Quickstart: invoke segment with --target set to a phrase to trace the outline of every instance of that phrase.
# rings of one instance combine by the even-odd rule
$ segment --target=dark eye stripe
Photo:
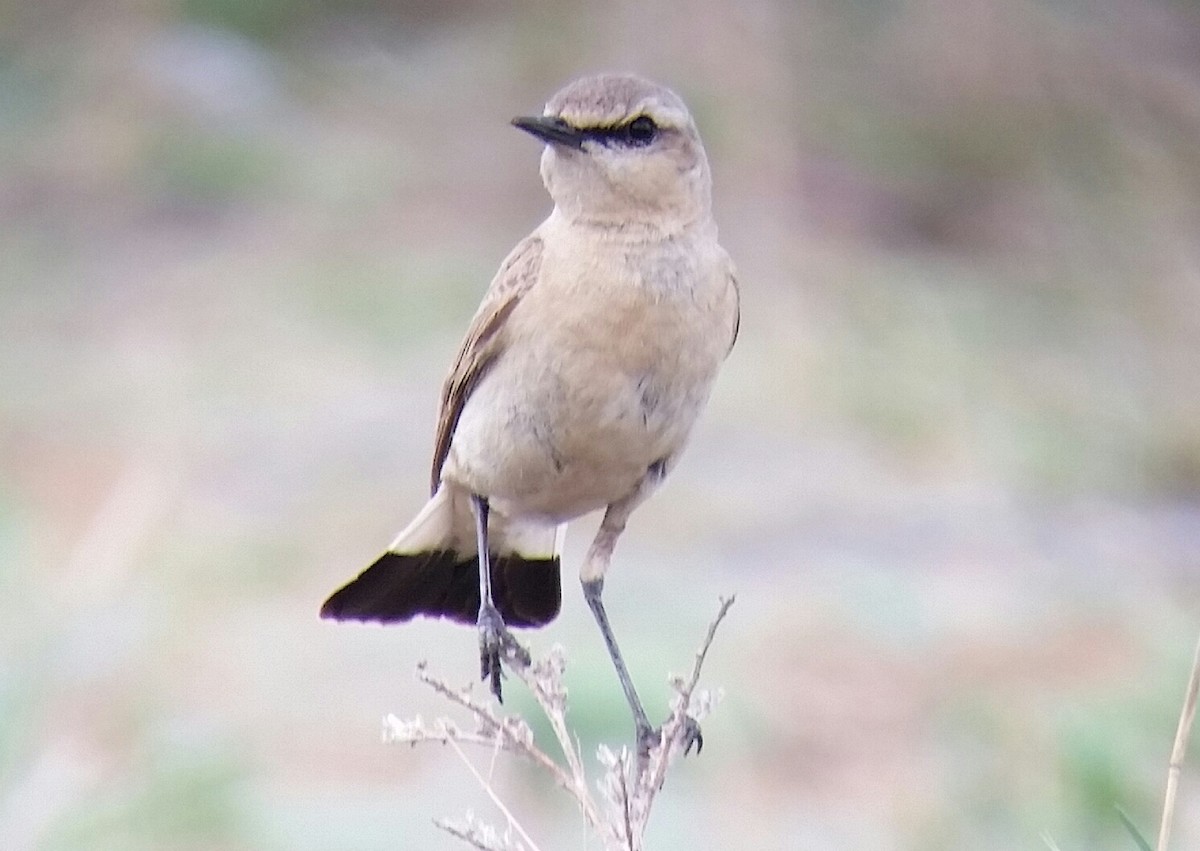
[[[652,119],[645,115],[641,115],[624,124],[611,127],[589,128],[583,131],[585,137],[599,142],[606,145],[618,145],[630,147],[639,147],[644,146],[652,142],[659,132],[659,128]]]

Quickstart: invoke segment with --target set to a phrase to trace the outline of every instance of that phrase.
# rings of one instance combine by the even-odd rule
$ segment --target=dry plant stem
[[[715,637],[716,631],[736,599],[736,594],[726,598],[720,598],[720,606],[717,614],[710,624],[704,640],[696,654],[691,677],[679,688],[677,703],[670,719],[663,729],[661,757],[651,775],[650,787],[656,790],[661,788],[664,781],[669,755],[675,739],[681,733],[688,721],[688,711],[692,696],[698,683],[707,653]],[[672,734],[669,740],[668,731]]]
[[[631,810],[629,796],[624,773],[620,774],[620,790],[622,798],[623,824],[627,846],[632,851],[634,847],[634,833],[631,815]]]
[[[577,788],[587,789],[587,780],[579,750],[578,744],[573,738],[567,726],[564,712],[551,710],[558,695],[552,695],[547,692],[543,678],[530,677],[528,668],[515,668],[516,675],[528,687],[546,716],[559,743]]]
[[[1170,760],[1161,823],[1156,847],[1157,851],[1167,851],[1172,826],[1179,779],[1197,707],[1197,698],[1200,691],[1200,641],[1195,652],[1185,699],[1178,726]]]
[[[458,828],[454,825],[442,819],[435,819],[434,824],[440,829],[459,839],[477,849],[481,849],[481,851],[492,851],[487,846],[479,843],[468,833]]]
[[[588,783],[578,745],[567,726],[565,714],[565,692],[549,691],[547,684],[557,684],[561,674],[541,669],[556,663],[550,660],[542,660],[530,666],[513,666],[512,671],[529,689],[551,726],[571,773],[569,781],[559,765],[546,757],[563,778],[559,783],[577,799],[589,827],[595,830],[602,830],[602,820],[588,791]]]
[[[423,663],[418,668],[418,678],[452,702],[466,709],[474,715],[481,727],[482,733],[457,732],[455,739],[478,744],[495,746],[499,742],[501,748],[520,753],[552,775],[557,783],[566,791],[574,795],[577,789],[577,781],[563,771],[555,761],[539,749],[528,745],[508,728],[502,719],[498,718],[489,706],[474,700],[467,690],[457,690],[430,674]],[[590,826],[595,827],[599,824],[599,819],[594,810],[585,809],[584,815]],[[439,738],[444,742],[450,741],[450,735]]]
[[[444,819],[434,819],[435,826],[449,834],[465,842],[473,847],[482,851],[495,851],[492,847],[482,843],[475,838],[471,833],[460,828],[454,824]]]
[[[490,781],[484,778],[466,755],[459,744],[455,739],[449,738],[448,742],[495,805],[505,817],[509,825],[519,833],[521,837],[533,851],[540,851],[537,845],[528,834],[496,793]]]
[[[615,753],[601,745],[599,755],[605,770],[598,782],[603,796],[602,807],[592,795],[580,748],[567,723],[567,693],[562,683],[564,668],[561,649],[555,648],[544,658],[531,662],[506,653],[506,670],[527,686],[551,726],[563,754],[562,762],[550,756],[535,742],[531,728],[521,716],[501,716],[499,705],[473,697],[471,687],[455,688],[430,673],[423,662],[417,668],[418,678],[444,698],[466,710],[474,719],[478,728],[469,732],[444,716],[428,724],[419,718],[406,720],[388,716],[385,720],[385,740],[410,743],[437,742],[451,745],[507,821],[508,833],[501,835],[469,813],[464,824],[435,820],[436,826],[483,851],[514,851],[520,847],[536,851],[537,847],[484,776],[467,757],[460,745],[463,741],[488,746],[491,751],[490,773],[501,750],[519,754],[543,769],[575,800],[587,825],[609,851],[640,851],[655,796],[662,788],[668,767],[685,754],[683,745],[691,740],[690,732],[711,707],[714,697],[706,692],[695,693],[700,674],[717,629],[735,598],[723,599],[696,655],[690,677],[671,677],[671,684],[676,694],[659,740],[642,759],[625,746]]]
[[[667,770],[680,749],[677,745],[691,720],[688,713],[707,653],[714,639],[717,629],[735,600],[736,596],[721,599],[720,606],[696,655],[691,675],[686,681],[675,680],[677,695],[671,715],[662,727],[660,744],[651,749],[646,759],[637,761],[631,790],[622,775],[619,790],[620,802],[623,812],[622,839],[629,851],[638,851],[642,846],[641,840],[647,826],[654,799],[663,786]],[[628,751],[619,756],[618,768],[628,764]]]
[[[521,846],[514,845],[509,836],[501,837],[495,836],[493,831],[478,822],[473,815],[468,813],[467,817],[461,825],[439,817],[433,820],[435,826],[460,840],[481,851],[521,851]]]

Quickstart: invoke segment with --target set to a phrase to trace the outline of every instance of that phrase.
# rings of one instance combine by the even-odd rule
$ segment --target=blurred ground
[[[653,822],[653,848],[992,849],[1132,849],[1114,807],[1152,833],[1200,603],[1200,11],[1184,0],[817,2],[537,4],[180,0],[23,4],[0,1],[0,738],[0,847],[7,849],[346,849],[454,847],[430,818],[492,809],[451,754],[380,746],[380,716],[437,710],[411,676],[418,659],[465,681],[474,667],[472,632],[430,622],[389,631],[319,623],[319,601],[373,557],[422,501],[439,381],[479,296],[503,254],[549,210],[536,175],[537,145],[506,125],[580,72],[629,68],[676,86],[693,107],[710,151],[723,241],[739,264],[744,301],[741,338],[685,461],[624,537],[606,595],[645,698],[663,708],[666,671],[684,669],[721,593],[739,593],[706,674],[728,697],[706,726],[706,751],[673,778]],[[529,641],[568,647],[573,704],[585,750],[629,736],[619,690],[579,594],[568,579],[563,618]],[[503,787],[544,848],[585,847],[572,809],[520,766],[510,766]],[[1200,843],[1200,767],[1185,768],[1177,848]],[[567,565],[577,564],[595,521],[573,529]]]

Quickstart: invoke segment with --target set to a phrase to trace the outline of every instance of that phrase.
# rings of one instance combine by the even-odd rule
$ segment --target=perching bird
[[[711,178],[705,152],[689,111],[674,92],[634,75],[602,75],[575,80],[552,97],[541,116],[514,118],[513,124],[544,142],[540,174],[555,206],[548,218],[508,255],[483,298],[443,387],[432,463],[432,498],[373,565],[326,600],[320,614],[338,620],[398,622],[419,614],[478,624],[482,675],[499,699],[501,654],[528,658],[506,627],[542,627],[557,615],[560,605],[560,552],[566,522],[603,507],[604,517],[580,570],[583,592],[601,630],[633,714],[640,748],[646,749],[656,738],[615,643],[601,595],[613,548],[632,511],[658,487],[682,450],[739,328],[738,292],[731,261],[720,245],[711,212]]]

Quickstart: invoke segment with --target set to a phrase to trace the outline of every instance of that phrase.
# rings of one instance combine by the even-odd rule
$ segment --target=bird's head
[[[568,219],[609,227],[637,224],[671,231],[708,218],[710,211],[711,179],[705,152],[693,121],[683,102],[673,91],[633,75],[602,75],[575,80],[552,97],[541,116],[515,118],[513,124],[547,143],[541,162],[542,179],[558,208]]]

